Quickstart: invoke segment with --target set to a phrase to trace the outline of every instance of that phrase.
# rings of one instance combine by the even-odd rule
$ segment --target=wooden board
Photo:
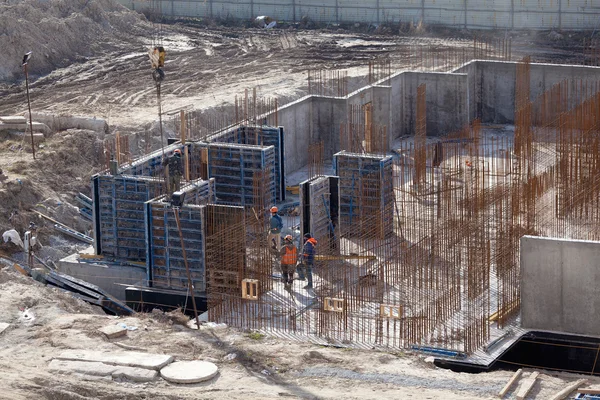
[[[518,369],[513,375],[507,383],[499,393],[498,396],[501,398],[505,396],[508,392],[510,388],[518,379],[521,375],[522,373],[522,369]]]

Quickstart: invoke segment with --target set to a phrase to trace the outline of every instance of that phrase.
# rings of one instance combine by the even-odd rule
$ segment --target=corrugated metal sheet
[[[337,9],[335,0],[295,0],[295,10],[293,6],[294,0],[212,0],[212,17],[231,17],[250,20],[258,15],[269,15],[279,20],[300,20],[304,15],[315,21],[326,22],[380,22],[419,21],[424,14],[424,23],[457,26],[463,27],[465,23],[464,7],[467,6],[467,27],[475,29],[496,29],[512,28],[513,22],[516,29],[594,29],[600,23],[600,0],[488,0],[484,2],[479,0],[416,0],[366,0],[358,2],[354,0],[337,0]],[[210,0],[187,1],[183,0],[162,0],[161,9],[164,15],[199,17],[210,16]],[[124,6],[138,10],[150,9],[150,2],[138,0],[118,0]]]
[[[542,13],[545,12],[557,13],[562,7],[563,11],[566,7],[566,3],[570,0],[520,0],[514,2],[514,6],[515,12],[519,11],[538,12]]]
[[[464,15],[465,15],[464,10],[453,10],[431,9],[425,9],[425,15],[424,22],[427,24],[439,24],[439,21],[443,20],[445,24],[457,27],[463,27],[465,22]]]
[[[191,17],[207,17],[210,13],[208,3],[202,2],[178,1],[173,1],[173,13],[178,16]]]
[[[510,12],[502,11],[469,11],[467,17],[468,25],[467,25],[469,29],[501,28],[510,27],[511,25],[511,16]]]
[[[559,21],[557,13],[528,12],[515,12],[514,17],[514,25],[516,29],[524,28],[527,29],[549,29],[558,28]]]
[[[429,0],[425,2],[425,8],[432,10],[438,9],[459,10],[464,10],[465,6],[464,1],[456,0]]]

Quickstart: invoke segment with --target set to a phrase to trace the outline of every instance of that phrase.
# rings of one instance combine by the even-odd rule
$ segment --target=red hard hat
[[[174,152],[176,154],[181,154],[181,150],[179,149],[175,149]]]
[[[271,213],[276,213],[278,212],[278,208],[275,206],[274,206],[270,208]]]

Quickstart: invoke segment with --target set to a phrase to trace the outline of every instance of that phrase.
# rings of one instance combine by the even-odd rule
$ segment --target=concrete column
[[[377,0],[376,4],[377,14],[377,22],[379,25],[380,21],[380,5],[379,0]]]
[[[335,9],[336,23],[339,23],[339,9],[338,0],[335,0]]]
[[[292,15],[293,13],[292,18],[293,22],[296,22],[296,5],[295,0],[292,0]]]
[[[425,16],[425,0],[422,0],[421,3],[421,20],[424,24]]]
[[[464,28],[467,29],[468,23],[468,19],[467,15],[468,11],[468,0],[464,0]]]

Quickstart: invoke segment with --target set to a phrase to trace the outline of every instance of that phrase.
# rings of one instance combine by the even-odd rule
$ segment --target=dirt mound
[[[52,0],[48,1],[26,0],[0,5],[0,47],[6,52],[0,60],[0,81],[22,79],[21,61],[24,53],[30,50],[34,52],[34,57],[30,63],[29,70],[31,75],[42,75],[57,67],[64,66],[83,57],[95,54],[100,50],[110,46],[111,41],[133,35],[147,35],[151,26],[142,15],[132,11],[112,0],[92,0],[88,1],[68,0]]]

